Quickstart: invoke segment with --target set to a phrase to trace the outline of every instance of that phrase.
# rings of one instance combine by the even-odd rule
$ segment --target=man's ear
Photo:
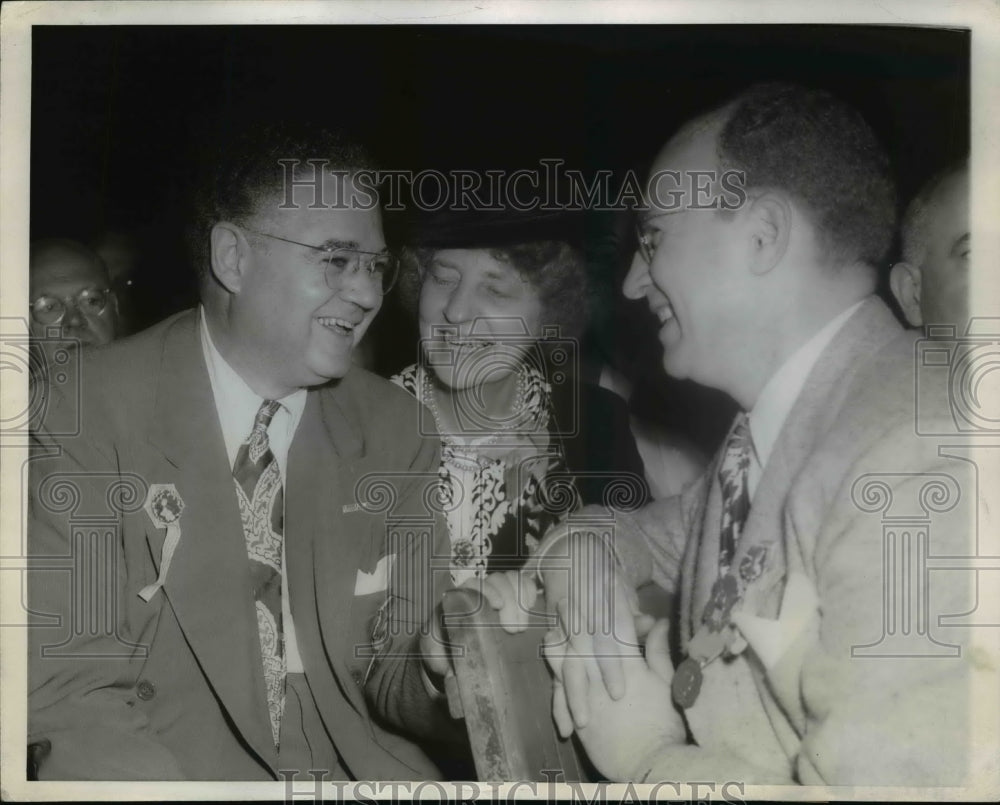
[[[921,299],[921,288],[922,274],[919,268],[904,261],[894,264],[890,272],[890,287],[908,323],[914,327],[920,327],[923,323],[920,305]]]
[[[237,226],[222,221],[213,226],[210,238],[210,254],[211,268],[213,275],[220,284],[231,293],[240,293],[245,265],[244,252],[246,242]]]
[[[780,262],[788,247],[792,220],[792,210],[787,200],[777,194],[766,193],[753,200],[750,204],[749,214],[751,259],[750,263],[752,272],[758,275],[766,274]]]

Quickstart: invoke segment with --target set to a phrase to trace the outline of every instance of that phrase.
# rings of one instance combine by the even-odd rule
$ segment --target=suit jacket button
[[[148,701],[154,698],[156,694],[155,686],[148,680],[144,679],[139,681],[136,687],[137,696],[144,701]]]

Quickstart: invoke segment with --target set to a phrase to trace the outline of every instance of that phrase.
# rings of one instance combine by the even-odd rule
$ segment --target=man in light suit
[[[891,244],[895,196],[886,157],[859,114],[827,93],[785,85],[761,85],[683,127],[663,148],[655,162],[625,295],[646,301],[659,319],[666,371],[728,392],[742,409],[725,443],[702,478],[676,497],[616,515],[611,538],[570,524],[550,531],[524,576],[492,580],[486,593],[507,622],[531,604],[535,573],[562,624],[548,638],[547,655],[557,680],[553,714],[563,735],[576,731],[600,772],[613,779],[845,785],[958,785],[967,780],[970,677],[969,629],[940,629],[937,616],[973,609],[964,572],[893,576],[893,561],[924,562],[915,522],[933,512],[932,555],[969,556],[973,546],[968,501],[976,491],[967,463],[939,455],[936,441],[916,435],[914,419],[914,342],[874,293],[878,264]],[[640,655],[630,592],[651,579],[676,596],[675,659],[670,659],[667,623],[654,626]],[[733,204],[719,178],[727,170],[742,171],[743,203]],[[887,519],[906,513],[915,520],[885,536],[878,513],[885,507]],[[947,395],[940,411],[921,412],[945,423]],[[913,584],[904,596],[893,584]]]
[[[356,178],[369,159],[360,149],[333,136],[272,127],[229,142],[203,185],[195,236],[200,252],[202,305],[83,358],[80,395],[55,394],[38,431],[30,474],[28,539],[30,572],[29,736],[40,779],[139,780],[270,780],[311,773],[329,779],[419,779],[439,774],[420,748],[375,724],[364,694],[393,664],[374,667],[366,644],[394,581],[390,568],[407,543],[391,540],[393,518],[424,517],[423,485],[438,467],[434,443],[416,435],[414,401],[391,384],[351,365],[352,351],[375,316],[396,269],[385,243],[377,200]],[[389,477],[394,507],[376,506],[360,492],[367,477]],[[387,630],[401,642],[411,639],[405,624]]]

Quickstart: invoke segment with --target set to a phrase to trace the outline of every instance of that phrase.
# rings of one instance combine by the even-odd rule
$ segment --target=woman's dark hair
[[[588,317],[586,268],[583,253],[563,240],[542,240],[494,247],[482,247],[491,257],[514,268],[524,280],[537,289],[542,306],[542,326],[558,326],[558,338],[579,338],[587,324]],[[444,248],[418,248],[404,248],[401,253],[401,274],[399,282],[399,294],[402,304],[416,315],[423,276],[435,255]]]

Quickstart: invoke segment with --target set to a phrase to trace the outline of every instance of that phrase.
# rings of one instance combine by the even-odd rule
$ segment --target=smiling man
[[[183,779],[270,780],[309,772],[329,779],[417,779],[438,774],[420,749],[374,724],[364,695],[369,661],[362,651],[389,587],[386,516],[358,505],[355,486],[370,473],[396,477],[394,515],[423,510],[421,474],[434,477],[436,446],[416,435],[413,398],[391,384],[351,365],[351,356],[397,275],[374,199],[356,181],[357,171],[371,166],[365,152],[333,135],[271,127],[228,142],[204,180],[192,236],[198,256],[202,304],[96,354],[81,365],[80,435],[57,436],[43,426],[34,434],[39,447],[51,448],[32,465],[28,540],[31,559],[40,569],[74,556],[76,568],[30,574],[30,609],[59,617],[30,630],[29,734],[39,779]],[[78,516],[103,516],[109,537],[75,535]],[[56,394],[45,421],[59,421],[75,399]],[[61,506],[52,489],[70,483],[77,507]]]
[[[701,209],[688,193],[677,211],[649,210],[640,218],[639,246],[624,286],[626,297],[645,301],[659,320],[665,370],[729,393],[741,408],[724,445],[702,478],[676,497],[617,514],[610,544],[588,529],[558,527],[549,533],[526,572],[540,576],[566,636],[554,634],[546,653],[557,678],[553,716],[564,735],[576,731],[600,772],[613,779],[845,785],[959,785],[967,778],[970,679],[978,668],[964,649],[971,632],[938,618],[974,610],[967,573],[917,574],[915,557],[928,545],[882,522],[909,512],[933,529],[929,554],[966,557],[973,547],[969,507],[958,501],[976,495],[967,464],[938,453],[938,440],[917,436],[914,420],[914,342],[874,292],[877,268],[892,240],[895,198],[886,156],[860,114],[828,93],[787,85],[761,85],[683,127],[658,154],[652,171],[742,171],[746,200],[737,210]],[[654,627],[641,656],[628,591],[652,580],[676,596],[677,666],[670,661],[666,623]],[[507,623],[526,602],[513,600],[510,579],[486,592]],[[947,434],[951,416],[942,393],[941,410],[923,411]],[[942,494],[933,505],[926,494],[932,487]]]

